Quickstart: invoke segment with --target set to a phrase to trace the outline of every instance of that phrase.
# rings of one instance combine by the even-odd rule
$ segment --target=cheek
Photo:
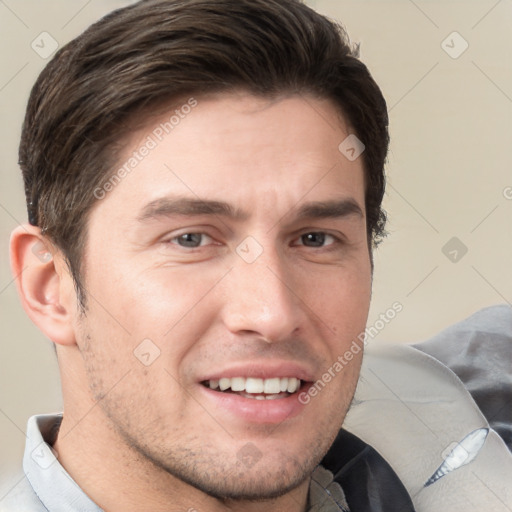
[[[315,286],[310,288],[309,299],[314,306],[314,310],[335,337],[340,337],[344,340],[351,339],[365,329],[370,304],[371,292],[371,271],[369,263],[367,267],[363,265],[359,268],[354,268],[349,271],[342,269],[337,272],[331,272],[321,277],[317,276]]]
[[[321,380],[328,389],[323,398],[330,402],[339,403],[340,407],[338,412],[344,415],[355,388],[359,374],[363,353],[364,334],[368,315],[371,292],[371,272],[355,272],[351,274],[344,274],[337,279],[331,279],[322,294],[319,289],[316,298],[317,304],[315,308],[320,319],[318,324],[322,330],[323,346],[318,348],[324,350],[325,358]],[[340,396],[348,399],[340,401]]]
[[[126,268],[118,267],[115,272],[97,274],[96,280],[91,280],[87,285],[91,293],[87,318],[88,335],[91,340],[89,368],[93,371],[99,388],[109,389],[128,371],[137,376],[142,387],[146,386],[145,382],[151,381],[156,388],[173,388],[175,383],[170,376],[180,379],[184,360],[197,358],[198,346],[197,341],[205,338],[207,331],[214,322],[219,309],[214,286],[219,280],[219,272],[200,272],[182,269],[178,272],[176,268],[161,268],[142,272],[137,276]],[[146,363],[148,372],[141,374],[141,370],[146,370]],[[156,383],[163,379],[161,386]]]
[[[210,292],[223,275],[221,268],[199,268],[194,266],[145,268],[141,270],[135,265],[117,266],[113,272],[100,272],[88,284],[90,289],[105,311],[104,320],[115,328],[121,328],[126,331],[141,336],[157,333],[158,337],[163,337],[179,326],[190,324],[190,318],[194,317],[194,323],[203,318],[209,316],[209,308],[204,306],[212,303]],[[197,310],[201,308],[201,316],[197,315]],[[116,322],[112,324],[112,316]]]

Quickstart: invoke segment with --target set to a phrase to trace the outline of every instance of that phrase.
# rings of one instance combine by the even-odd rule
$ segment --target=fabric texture
[[[342,429],[321,464],[334,474],[334,478],[344,490],[348,505],[353,512],[414,512],[414,507],[408,492],[392,468],[376,450],[353,434]]]
[[[478,510],[497,512],[511,512],[512,505],[512,454],[501,436],[493,429],[464,384],[451,369],[437,359],[414,347],[403,345],[373,344],[366,347],[360,378],[354,399],[343,426],[378,451],[392,467],[411,496],[417,512],[448,512]],[[510,309],[498,306],[483,311],[476,325],[471,318],[456,325],[444,339],[445,347],[453,354],[462,352],[469,341],[477,352],[482,345],[470,335],[482,325],[508,325]],[[499,357],[512,361],[512,344],[502,344]],[[494,336],[497,332],[484,327],[484,331]],[[481,385],[491,389],[482,376]],[[510,367],[504,370],[505,378],[512,371]],[[347,502],[352,507],[349,494],[346,488]],[[473,358],[478,361],[477,353]]]
[[[82,491],[58,461],[50,445],[55,441],[62,419],[62,414],[33,416],[29,419],[27,427],[27,438],[23,463],[23,470],[24,476],[19,482],[5,497],[0,503],[0,512],[102,512],[100,508]]]
[[[323,466],[318,466],[312,476],[309,492],[308,507],[307,512],[350,512],[344,493],[338,482],[334,481],[334,475]]]
[[[485,308],[477,312],[464,321],[448,328],[427,341],[413,345],[418,349],[434,357],[446,365],[459,377],[471,394],[492,428],[502,437],[508,447],[512,452],[512,308],[506,305]]]

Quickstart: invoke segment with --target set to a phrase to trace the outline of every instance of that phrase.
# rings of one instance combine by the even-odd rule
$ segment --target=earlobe
[[[60,251],[53,246],[41,233],[40,228],[27,224],[18,227],[12,232],[10,246],[11,266],[16,282],[17,289],[23,306],[27,314],[43,333],[55,343],[62,345],[71,345],[75,344],[73,325],[74,290],[72,280]]]

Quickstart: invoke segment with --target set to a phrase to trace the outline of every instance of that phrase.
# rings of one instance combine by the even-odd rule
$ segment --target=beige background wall
[[[371,325],[398,300],[404,310],[383,328],[375,340],[406,342],[424,339],[446,326],[489,304],[512,302],[512,0],[319,0],[308,2],[322,12],[343,21],[354,41],[361,42],[361,56],[382,88],[390,107],[392,144],[388,167],[389,183],[385,205],[390,217],[389,237],[377,252]],[[13,462],[21,458],[26,420],[30,415],[60,409],[60,398],[56,364],[51,346],[26,317],[19,304],[8,265],[8,237],[13,227],[26,220],[21,178],[17,166],[17,147],[24,108],[32,83],[47,61],[31,48],[31,42],[43,32],[48,32],[61,46],[104,13],[129,1],[113,0],[0,0],[0,333],[0,482]],[[444,246],[455,236],[455,245]]]

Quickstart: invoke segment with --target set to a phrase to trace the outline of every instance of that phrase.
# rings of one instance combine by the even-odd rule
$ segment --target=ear
[[[73,326],[73,316],[76,309],[76,300],[72,278],[69,272],[61,251],[55,248],[41,233],[40,228],[26,224],[15,228],[11,235],[10,248],[11,266],[24,310],[41,331],[56,344],[69,346],[75,344],[75,336]]]

